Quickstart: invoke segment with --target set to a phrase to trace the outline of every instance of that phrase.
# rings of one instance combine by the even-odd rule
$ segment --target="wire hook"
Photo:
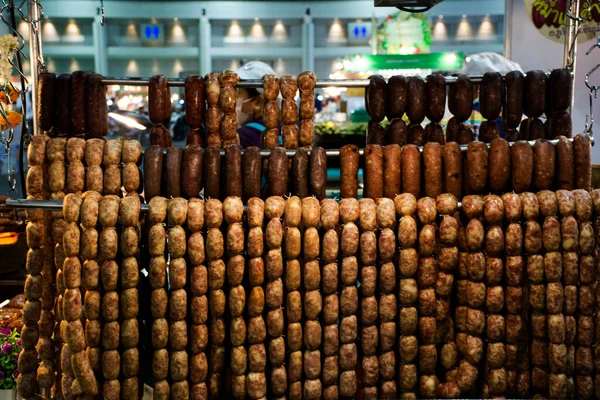
[[[101,8],[100,7],[101,18],[100,22],[101,26],[104,26],[105,22],[105,18],[104,1],[102,0],[100,0]]]
[[[597,70],[600,68],[600,63],[594,66],[586,75],[584,80],[586,86],[589,90],[589,114],[586,118],[585,129],[585,133],[592,134],[592,129],[594,121],[593,112],[593,99],[597,98],[598,90],[600,90],[600,86],[596,85],[591,85],[589,81],[590,76]],[[599,36],[596,43],[590,47],[586,53],[587,57],[595,48],[600,48],[600,36]]]

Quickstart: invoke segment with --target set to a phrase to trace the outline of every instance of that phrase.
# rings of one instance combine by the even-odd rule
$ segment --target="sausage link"
[[[427,106],[427,98],[426,85],[424,80],[418,76],[412,76],[408,78],[408,96],[410,100],[407,104],[406,114],[411,124],[419,124],[424,120]]]
[[[527,191],[531,185],[533,172],[533,150],[530,144],[526,141],[516,141],[511,148],[511,178],[513,189],[516,193],[521,193]]]
[[[383,187],[384,183],[383,172],[383,148],[379,145],[372,145],[370,144],[365,147],[364,153],[365,165],[365,183],[364,196],[371,199],[381,198],[383,195]]]
[[[517,129],[506,129],[506,135],[505,137],[507,141],[512,142],[517,141],[519,137],[519,133]]]
[[[154,197],[161,195],[161,186],[163,163],[163,154],[162,149],[158,146],[153,145],[147,149],[144,154],[144,186],[145,200],[148,202]]]
[[[446,127],[446,131],[445,138],[446,142],[457,142],[458,140],[458,136],[460,128],[462,124],[454,117],[452,117],[448,122],[448,123]]]
[[[427,102],[426,115],[429,120],[433,122],[437,122],[441,121],[445,113],[446,97],[446,89],[445,78],[440,74],[432,74],[427,77],[426,85],[427,97]]]
[[[386,132],[384,128],[377,122],[370,120],[367,127],[367,144],[372,144],[385,145],[386,139]]]
[[[197,146],[201,148],[204,147],[204,143],[203,134],[200,129],[190,129],[188,136],[186,140],[186,146]]]
[[[166,190],[167,198],[181,197],[181,165],[183,150],[177,146],[172,146],[167,149],[167,153],[165,157],[165,166]]]
[[[392,199],[394,199],[396,195],[401,193],[401,146],[394,144],[384,146],[383,153],[383,176],[384,180],[383,191],[383,196]]]
[[[551,117],[548,121],[550,121],[550,133],[547,138],[552,139],[562,136],[569,138],[572,136],[572,121],[571,116],[568,112],[564,111],[558,111],[553,113]]]
[[[457,142],[460,144],[467,144],[471,143],[474,139],[474,135],[472,130],[465,124],[460,122],[459,126],[457,138]]]
[[[423,146],[427,141],[425,130],[420,124],[411,124],[408,128],[408,143],[413,144],[417,146]]]
[[[408,85],[407,78],[400,75],[390,77],[387,84],[387,100],[386,115],[388,120],[399,119],[403,117],[406,110],[408,99]]]
[[[310,165],[310,182],[311,192],[319,201],[326,197],[327,173],[327,156],[325,150],[321,147],[316,147],[311,152],[309,161]]]
[[[242,197],[243,192],[242,185],[242,156],[240,148],[238,145],[232,145],[226,149],[225,160],[226,169],[225,170],[225,197],[229,196]]]
[[[204,155],[203,176],[203,180],[205,183],[205,191],[204,195],[206,199],[220,199],[220,185],[221,157],[219,148],[212,146],[205,149]]]
[[[554,181],[555,169],[555,149],[553,144],[547,140],[543,139],[538,139],[533,146],[534,166],[534,185],[539,190],[546,190],[551,189]]]
[[[421,191],[421,161],[420,152],[417,146],[413,145],[407,145],[402,148],[402,191],[410,193],[417,198],[419,198]]]
[[[511,151],[509,143],[505,139],[497,138],[492,141],[489,150],[489,175],[490,191],[499,193],[503,192],[507,189],[510,182],[511,162]]]
[[[42,73],[38,79],[38,111],[37,109],[38,117],[38,122],[42,131],[48,132],[53,128],[56,115],[54,107],[55,106],[56,86],[57,78],[54,73]]]
[[[76,71],[71,74],[70,97],[70,133],[74,136],[79,136],[85,134],[86,130],[86,88],[89,72],[80,71]]]
[[[357,146],[352,144],[344,145],[340,150],[340,174],[341,184],[340,186],[342,198],[357,198],[358,192],[358,180],[359,158],[359,150]]]
[[[488,173],[488,149],[486,144],[482,142],[477,141],[469,143],[467,150],[467,184],[468,188],[471,193],[482,193],[486,188]]]
[[[170,96],[167,77],[163,75],[153,75],[149,81],[148,99],[149,109],[149,115],[150,119],[154,124],[165,123],[166,121],[170,121],[171,111],[171,107]]]
[[[106,102],[106,86],[102,82],[102,76],[98,74],[93,74],[88,77],[86,88],[86,118],[88,138],[103,138],[108,132],[108,108]]]
[[[202,189],[202,178],[203,156],[202,149],[198,146],[192,145],[187,147],[183,152],[183,156],[181,166],[181,191],[184,197],[189,199],[190,198],[199,197],[199,194]]]
[[[259,148],[254,146],[245,149],[245,151],[242,157],[243,169],[242,171],[243,175],[243,198],[247,200],[254,197],[260,197],[262,173],[262,162]]]
[[[473,90],[472,83],[469,77],[465,75],[460,75],[454,84],[450,85],[448,95],[448,104],[450,112],[454,115],[458,122],[464,122],[469,118],[472,112],[473,100]]]
[[[462,152],[459,144],[455,142],[448,142],[443,147],[443,163],[445,190],[446,192],[454,195],[458,199],[462,199],[462,177],[463,171]]]
[[[196,75],[189,75],[185,80],[184,90],[185,94],[185,109],[186,121],[192,131],[193,130],[200,129],[202,126],[205,103],[204,94],[205,90],[203,77]]]
[[[521,121],[523,112],[523,96],[525,77],[519,70],[508,72],[505,77],[506,91],[505,99],[503,107],[503,124],[508,129],[516,129],[519,125]]]
[[[495,119],[493,120],[484,121],[480,126],[478,134],[478,140],[487,143],[491,143],[492,141],[500,136],[500,132],[499,128]]]
[[[558,174],[558,189],[571,190],[575,189],[575,179],[574,154],[572,142],[563,137],[559,137],[556,146],[556,158]]]
[[[532,141],[546,137],[544,124],[537,118],[529,118],[525,124],[526,132],[526,140]]]
[[[71,136],[70,127],[70,96],[71,74],[61,74],[57,77],[55,90],[56,92],[56,121],[55,126],[60,134],[64,136]]]
[[[547,77],[544,71],[538,70],[526,72],[524,87],[524,113],[530,118],[539,118],[544,112],[546,101],[546,85]]]
[[[591,142],[589,136],[583,133],[576,136],[573,141],[573,151],[575,163],[575,188],[591,191],[592,187],[592,176],[591,153]]]
[[[169,131],[166,127],[161,124],[158,124],[153,126],[150,130],[150,139],[151,145],[155,145],[163,148],[167,148],[172,146],[172,140],[171,135]]]
[[[271,196],[284,196],[288,194],[288,159],[285,150],[276,147],[269,155],[267,169],[267,181],[269,190]]]
[[[573,81],[571,73],[568,69],[554,69],[550,74],[548,85],[549,87],[549,99],[550,107],[552,112],[561,111],[565,111],[571,106]]]
[[[367,112],[373,121],[378,122],[382,121],[385,117],[387,98],[387,84],[384,78],[380,75],[374,75],[369,78],[369,83],[365,92],[365,105]]]
[[[308,197],[309,193],[308,187],[309,173],[309,157],[307,152],[303,149],[299,149],[294,156],[292,161],[292,165],[293,187],[295,195],[301,198]]]
[[[408,131],[406,123],[401,119],[392,119],[387,129],[386,135],[388,144],[397,144],[402,147],[407,144],[408,138]]]
[[[442,166],[443,164],[443,146],[436,142],[430,142],[424,145],[423,154],[424,176],[424,182],[425,196],[431,197],[435,198],[443,192]]]
[[[480,103],[481,115],[488,120],[496,120],[500,114],[502,106],[503,96],[503,88],[502,75],[497,72],[488,72],[484,74],[480,87]]]
[[[443,130],[439,124],[432,122],[425,127],[425,135],[429,142],[435,142],[443,145],[446,141]]]

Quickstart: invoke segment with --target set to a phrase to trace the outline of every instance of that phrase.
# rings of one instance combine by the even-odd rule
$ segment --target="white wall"
[[[520,64],[525,71],[534,69],[549,70],[562,67],[564,45],[551,41],[538,32],[526,12],[523,0],[507,0],[512,2],[512,14],[506,17],[511,19],[512,25],[509,37],[511,41],[511,50],[507,57]],[[585,118],[589,111],[589,92],[584,82],[585,74],[600,61],[600,49],[596,49],[589,57],[584,54],[594,43],[596,39],[579,43],[576,65],[575,86],[575,103],[572,111],[573,127],[573,132],[577,133],[583,131],[585,123]],[[600,133],[600,99],[594,99],[594,107],[596,118],[595,131]],[[600,144],[596,144],[592,150],[592,162],[600,165]],[[600,73],[590,79],[590,84],[600,84]]]

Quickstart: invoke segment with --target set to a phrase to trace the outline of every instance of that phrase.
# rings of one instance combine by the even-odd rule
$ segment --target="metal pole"
[[[32,79],[31,80],[32,106],[33,134],[36,135],[40,133],[37,115],[37,97],[38,79],[41,69],[44,65],[44,61],[42,49],[42,43],[40,25],[41,14],[39,3],[35,0],[28,0],[29,37],[30,39],[30,67]]]
[[[577,48],[577,36],[580,24],[579,15],[580,0],[570,0],[567,5],[568,11],[567,9],[568,14],[566,20],[565,42],[563,60],[564,67],[570,70],[573,80],[571,98],[571,104],[568,112],[571,113],[574,105],[575,89],[576,64]]]

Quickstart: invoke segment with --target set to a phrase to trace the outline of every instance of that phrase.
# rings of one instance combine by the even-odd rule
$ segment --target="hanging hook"
[[[567,6],[566,11],[566,16],[570,19],[577,22],[581,23],[585,20],[581,17],[576,17],[571,14],[571,9],[573,5],[574,1],[575,0],[570,0]]]
[[[101,18],[100,22],[101,26],[104,26],[105,22],[105,16],[104,5],[104,1],[102,0],[100,0],[101,7],[100,10]]]
[[[586,74],[585,79],[585,84],[589,91],[589,114],[586,118],[585,129],[585,133],[592,134],[592,129],[594,121],[593,112],[593,101],[597,96],[600,86],[596,85],[591,85],[589,81],[590,76],[597,70],[600,68],[600,63],[595,66]],[[586,57],[596,48],[600,48],[600,36],[599,36],[596,43],[590,47],[586,53]]]

